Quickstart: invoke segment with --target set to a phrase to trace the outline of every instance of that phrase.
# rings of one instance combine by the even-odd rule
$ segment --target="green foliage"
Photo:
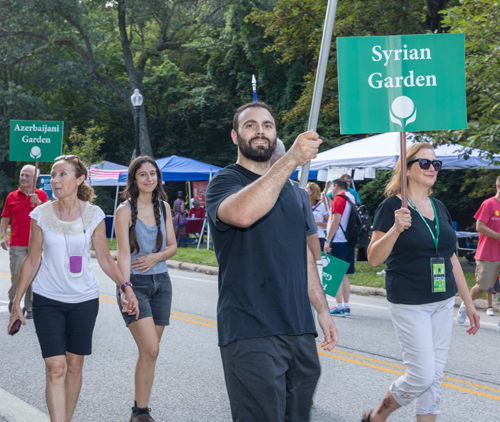
[[[89,123],[89,127],[85,129],[85,133],[83,134],[79,133],[76,127],[73,127],[67,143],[64,146],[64,153],[77,155],[87,166],[103,161],[99,154],[101,146],[104,142],[103,133],[103,128],[96,126],[95,121],[91,120]]]

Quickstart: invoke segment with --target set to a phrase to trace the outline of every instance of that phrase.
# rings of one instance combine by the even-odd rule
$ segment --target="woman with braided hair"
[[[167,266],[165,261],[175,255],[177,248],[170,206],[166,201],[167,196],[163,189],[161,173],[155,161],[147,156],[140,156],[133,160],[129,167],[126,187],[121,196],[126,201],[116,210],[116,236],[118,247],[118,265],[128,283],[132,285],[139,303],[140,314],[138,320],[122,314],[127,325],[138,347],[139,353],[135,373],[135,401],[130,422],[155,422],[149,413],[148,403],[154,378],[155,365],[159,350],[159,345],[165,326],[169,324],[172,295],[172,288]],[[121,292],[117,288],[117,297]]]

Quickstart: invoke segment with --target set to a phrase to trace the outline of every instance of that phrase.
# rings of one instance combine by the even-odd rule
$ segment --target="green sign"
[[[10,120],[10,148],[9,161],[33,161],[50,162],[62,154],[63,122],[53,121],[32,121]]]
[[[322,251],[321,255],[323,267],[322,287],[326,294],[334,297],[336,294],[349,267],[349,263],[339,259],[331,255],[325,255]]]
[[[340,121],[342,134],[462,129],[467,127],[465,80],[465,41],[464,34],[431,34],[376,37],[355,37],[337,38]]]

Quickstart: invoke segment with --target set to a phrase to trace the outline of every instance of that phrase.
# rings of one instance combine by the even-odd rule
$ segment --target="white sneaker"
[[[494,309],[492,308],[488,308],[486,311],[486,315],[489,316],[494,316],[495,314]]]
[[[376,275],[383,276],[385,276],[386,272],[384,268],[382,271],[376,273]]]
[[[498,302],[498,293],[493,293],[492,298],[492,300],[496,302],[497,300]]]
[[[457,320],[459,324],[463,324],[466,320],[467,317],[465,309],[465,305],[463,301],[457,313]]]

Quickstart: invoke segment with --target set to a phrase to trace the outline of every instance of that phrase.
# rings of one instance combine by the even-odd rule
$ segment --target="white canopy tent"
[[[373,136],[348,143],[318,154],[311,162],[310,170],[319,170],[331,167],[366,168],[373,168],[383,170],[392,170],[396,164],[400,154],[400,147],[399,132],[391,132]],[[500,165],[494,165],[488,160],[481,158],[482,151],[475,149],[470,150],[460,145],[443,145],[435,148],[436,159],[443,161],[443,170],[460,169],[474,169],[483,167],[490,169],[500,169]],[[407,133],[407,147],[415,142],[415,134]],[[500,155],[495,157],[500,163]],[[466,151],[468,158],[464,157]]]

